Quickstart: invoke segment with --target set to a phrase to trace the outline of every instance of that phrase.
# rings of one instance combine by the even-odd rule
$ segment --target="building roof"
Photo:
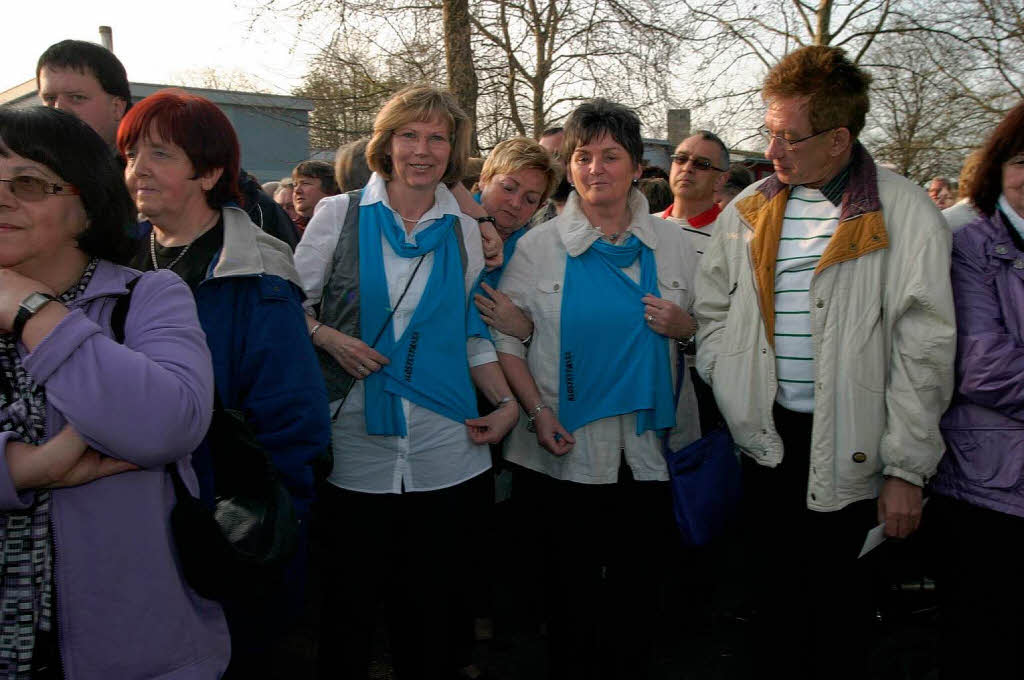
[[[243,92],[237,91],[136,82],[131,82],[130,86],[133,99],[141,99],[162,89],[175,87],[206,98],[216,104],[223,105],[227,104],[252,107],[309,111],[314,108],[313,102],[307,98],[261,93]],[[34,103],[37,91],[35,78],[0,92],[0,106],[16,106]]]

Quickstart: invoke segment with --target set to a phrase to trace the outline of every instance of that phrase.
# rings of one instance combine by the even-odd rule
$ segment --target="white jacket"
[[[572,192],[561,215],[529,230],[521,239],[502,276],[500,287],[535,323],[529,354],[520,340],[492,330],[497,351],[525,359],[543,400],[558,415],[561,306],[567,255],[577,256],[588,249],[600,236],[580,209],[578,195]],[[635,435],[635,414],[607,417],[587,424],[573,432],[576,442],[570,453],[558,458],[539,445],[535,433],[528,432],[526,415],[522,413],[518,424],[505,441],[506,459],[557,479],[593,484],[609,484],[617,481],[621,448],[636,480],[668,480],[667,470],[657,432],[649,431]],[[660,296],[690,310],[693,302],[693,283],[697,262],[696,253],[677,225],[649,215],[647,201],[639,191],[631,190],[629,200],[631,219],[629,231],[654,251]],[[670,444],[676,448],[691,442],[699,436],[696,401],[690,380],[686,379],[677,407],[675,428],[671,431]],[[665,342],[675,380],[677,343]],[[635,279],[639,277],[639,266],[636,262],[624,271]],[[630,365],[608,366],[609,371],[629,371]],[[523,404],[525,410],[535,405]],[[636,323],[644,323],[639,315]]]
[[[807,504],[810,509],[828,511],[877,496],[884,476],[897,476],[921,487],[933,475],[944,448],[937,424],[952,395],[956,330],[950,281],[950,234],[941,216],[922,189],[896,174],[877,166],[858,143],[843,201],[840,223],[816,269],[809,293],[815,356],[815,394]],[[697,275],[698,370],[710,385],[739,449],[764,466],[778,466],[785,452],[771,417],[778,387],[773,343],[775,260],[789,188],[773,176],[746,189],[723,211]]]

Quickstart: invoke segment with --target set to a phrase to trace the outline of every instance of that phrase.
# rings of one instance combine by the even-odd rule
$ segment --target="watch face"
[[[56,299],[51,296],[39,292],[35,292],[26,297],[23,301],[20,306],[33,314],[39,311],[40,308],[47,303]]]

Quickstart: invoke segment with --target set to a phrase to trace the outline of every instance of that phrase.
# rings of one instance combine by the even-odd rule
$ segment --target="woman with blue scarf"
[[[668,433],[673,446],[688,443],[700,435],[692,389],[687,382],[677,405],[673,384],[678,346],[691,341],[697,325],[685,310],[692,305],[696,255],[679,229],[649,214],[647,201],[633,185],[639,177],[643,149],[638,116],[626,107],[599,99],[580,106],[567,120],[562,153],[573,190],[561,215],[528,231],[518,242],[515,255],[502,276],[500,288],[535,324],[528,354],[522,339],[498,332],[493,335],[502,366],[526,414],[506,440],[505,459],[523,468],[534,489],[523,496],[534,500],[546,521],[550,678],[646,678],[659,575],[667,568],[660,551],[674,540],[668,474],[662,454],[662,437]]]
[[[306,291],[309,331],[320,356],[331,402],[334,464],[321,495],[324,594],[319,665],[321,677],[366,678],[370,657],[377,600],[387,594],[393,665],[398,677],[431,679],[452,676],[460,665],[460,642],[471,633],[471,617],[465,606],[466,572],[472,565],[469,507],[489,480],[489,443],[499,441],[514,424],[520,411],[501,371],[487,330],[468,297],[485,264],[477,221],[464,215],[445,183],[459,181],[466,163],[471,123],[450,94],[428,86],[411,86],[395,94],[378,113],[366,154],[373,175],[362,190],[323,199],[306,230],[294,258]],[[495,407],[489,415],[478,417],[474,383]]]

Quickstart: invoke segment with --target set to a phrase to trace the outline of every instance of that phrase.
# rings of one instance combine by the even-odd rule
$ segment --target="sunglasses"
[[[721,172],[725,172],[728,170],[714,166],[710,160],[705,158],[693,156],[685,152],[680,152],[671,156],[672,161],[680,166],[684,165],[690,160],[696,169],[703,171],[714,170]]]
[[[79,194],[79,190],[71,184],[62,184],[50,182],[37,177],[25,175],[21,175],[8,179],[0,179],[0,182],[7,183],[12,194],[20,200],[32,202],[43,200],[48,195],[61,195],[66,196]]]

